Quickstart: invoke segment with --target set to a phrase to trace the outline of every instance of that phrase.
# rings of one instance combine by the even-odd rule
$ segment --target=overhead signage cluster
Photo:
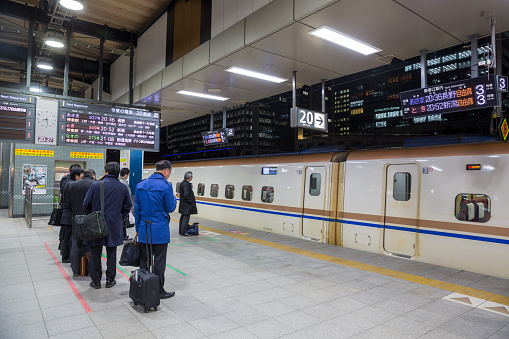
[[[290,126],[293,127],[312,129],[326,132],[328,129],[328,115],[327,113],[312,111],[307,109],[295,107],[291,109],[290,120]]]
[[[160,113],[127,108],[110,107],[62,100],[59,104],[58,125],[58,145],[77,145],[136,150],[159,151]]]
[[[17,94],[10,94],[0,93],[0,141],[25,142],[32,143],[34,142],[35,120],[35,105],[36,97]]]
[[[484,76],[470,79],[438,85],[400,93],[401,104],[404,118],[413,118],[433,114],[441,114],[497,106],[497,90],[501,85],[495,86],[495,77]]]

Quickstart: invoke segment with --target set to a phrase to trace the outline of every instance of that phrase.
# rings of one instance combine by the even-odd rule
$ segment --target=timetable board
[[[18,142],[29,143],[34,143],[35,119],[35,106],[36,98],[32,96],[17,94],[0,93],[0,141]]]
[[[86,146],[149,151],[159,151],[160,145],[160,113],[122,107],[115,107],[67,101],[60,101],[58,119],[58,145]]]
[[[440,114],[491,107],[497,106],[497,92],[494,76],[484,76],[480,77],[467,79],[460,81],[442,84],[438,85],[400,93],[401,104],[404,118],[411,118],[435,114]]]
[[[227,129],[221,128],[219,129],[210,131],[202,132],[201,133],[203,142],[205,146],[208,146],[220,144],[224,144],[228,142],[228,134]]]

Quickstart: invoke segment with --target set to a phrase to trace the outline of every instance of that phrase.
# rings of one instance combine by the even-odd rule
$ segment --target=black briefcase
[[[137,240],[137,237],[135,237],[134,241],[125,241],[124,244],[121,256],[119,261],[119,265],[123,266],[127,266],[140,267],[140,259],[141,247]]]
[[[92,240],[105,237],[108,235],[108,230],[107,223],[104,217],[104,182],[101,180],[100,185],[101,211],[95,211],[85,215],[76,215],[73,219],[73,237],[86,241]]]
[[[60,221],[63,211],[63,209],[59,207],[53,210],[49,220],[48,225],[60,226]]]

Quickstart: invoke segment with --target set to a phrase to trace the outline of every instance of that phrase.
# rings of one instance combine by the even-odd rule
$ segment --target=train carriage
[[[509,279],[509,204],[504,197],[509,186],[509,149],[508,144],[497,142],[471,144],[308,154],[277,155],[180,162],[174,162],[170,180],[176,188],[187,170],[194,172],[193,187],[198,205],[199,217],[274,233],[419,261],[501,277]],[[154,166],[145,166],[144,178],[152,172]]]

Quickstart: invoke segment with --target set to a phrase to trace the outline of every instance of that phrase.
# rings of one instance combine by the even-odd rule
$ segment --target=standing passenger
[[[91,169],[84,170],[81,180],[69,183],[66,189],[66,200],[71,209],[73,218],[77,215],[85,214],[83,210],[83,202],[88,191],[95,181],[95,171]],[[71,256],[71,266],[73,273],[73,277],[78,277],[80,274],[80,261],[82,253],[89,252],[88,245],[85,245],[82,240],[72,236]]]
[[[109,288],[116,284],[115,278],[116,274],[116,258],[117,246],[123,245],[123,218],[129,213],[132,203],[128,188],[118,180],[120,169],[119,163],[115,162],[108,162],[104,168],[105,174],[102,180],[104,184],[104,214],[108,227],[108,235],[105,237],[88,241],[91,249],[90,256],[90,276],[92,280],[90,286],[96,289],[101,288],[101,261],[102,247],[106,245],[107,256],[106,287]],[[85,213],[101,210],[100,182],[95,182],[90,188],[86,195],[83,205],[83,209]]]
[[[129,185],[128,179],[130,172],[131,171],[127,168],[125,167],[120,170],[120,176],[119,181],[126,185],[129,189],[129,195],[132,197],[131,191]],[[129,236],[127,234],[127,229],[125,228],[123,229],[124,235],[124,240],[128,240],[129,238]]]
[[[167,248],[170,241],[170,233],[169,224],[170,218],[169,214],[175,210],[176,206],[176,198],[173,192],[172,186],[167,180],[171,174],[171,163],[167,160],[161,160],[156,165],[156,172],[146,179],[142,181],[137,185],[135,195],[135,209],[136,231],[139,235],[138,239],[142,246],[140,258],[140,268],[147,269],[148,258],[144,249],[145,243],[150,243],[150,236],[153,242],[154,272],[160,279],[160,298],[165,299],[174,296],[175,292],[166,292],[164,289]],[[145,226],[146,219],[152,222],[152,231],[148,230],[146,235]]]
[[[61,230],[61,247],[60,251],[62,258],[62,263],[70,263],[71,242],[72,232],[72,216],[73,218],[71,207],[68,200],[67,193],[67,189],[69,184],[78,180],[80,180],[83,175],[83,170],[81,166],[77,164],[73,164],[75,165],[71,165],[69,177],[65,176],[60,183],[61,191],[61,197],[62,215],[60,220]]]
[[[181,236],[187,236],[187,231],[191,214],[197,214],[197,210],[195,197],[192,188],[191,181],[193,177],[193,173],[191,171],[187,171],[184,176],[184,180],[181,182],[179,190],[180,203],[179,204],[179,212],[181,215],[179,225],[179,232]]]

